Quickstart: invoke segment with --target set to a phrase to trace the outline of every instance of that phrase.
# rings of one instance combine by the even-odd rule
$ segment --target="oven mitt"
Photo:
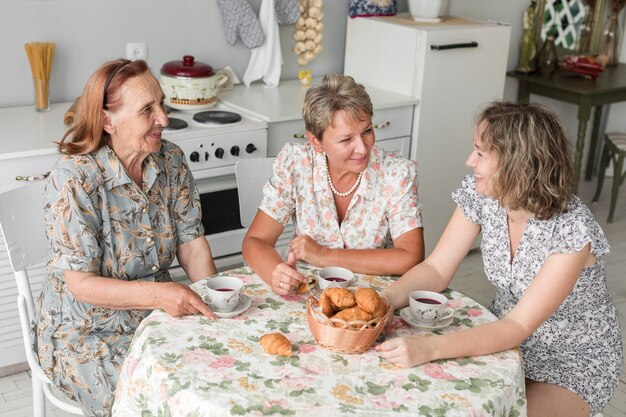
[[[299,0],[275,0],[275,6],[276,18],[279,25],[290,25],[296,23],[300,16]]]
[[[218,5],[222,16],[226,40],[230,45],[234,45],[239,35],[243,43],[247,48],[252,49],[261,46],[264,42],[264,35],[259,20],[246,0],[217,0]]]

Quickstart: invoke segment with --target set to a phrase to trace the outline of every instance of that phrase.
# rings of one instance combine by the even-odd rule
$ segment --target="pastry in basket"
[[[381,299],[376,290],[369,288],[357,288],[354,293],[354,297],[357,304],[361,309],[369,313],[373,313],[378,309],[381,303]]]
[[[347,322],[355,321],[355,320],[367,322],[372,319],[372,314],[367,312],[362,309],[357,305],[347,308],[342,310],[336,313],[332,318],[342,319]],[[343,324],[339,322],[333,322],[335,327],[343,327]]]
[[[379,303],[378,301],[377,307],[372,314],[373,318],[374,319],[379,320],[383,318],[386,315],[387,311],[387,304],[384,298],[379,298]]]
[[[351,307],[355,305],[355,301],[354,296],[351,291],[345,288],[327,288],[322,293],[320,297],[319,304],[322,310],[322,313],[329,317],[333,316],[336,311]]]
[[[264,335],[260,337],[260,342],[264,349],[266,353],[279,355],[291,357],[292,355],[292,346],[289,340],[281,333],[270,333]]]

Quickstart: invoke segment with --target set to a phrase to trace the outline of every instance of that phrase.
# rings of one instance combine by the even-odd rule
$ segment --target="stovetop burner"
[[[172,131],[184,129],[188,127],[188,123],[185,121],[181,119],[171,117],[170,116],[168,125],[166,126],[164,130],[168,131]]]
[[[233,112],[227,111],[220,111],[210,110],[197,113],[193,115],[193,120],[199,123],[206,124],[217,124],[221,125],[239,122],[243,118],[238,114]]]

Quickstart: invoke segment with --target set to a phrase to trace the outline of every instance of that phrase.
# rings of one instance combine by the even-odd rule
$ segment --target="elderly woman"
[[[623,362],[622,340],[619,321],[608,290],[604,257],[610,249],[603,232],[586,206],[572,194],[574,174],[571,147],[562,125],[552,112],[538,104],[494,103],[479,116],[474,141],[474,149],[466,163],[475,173],[465,178],[453,197],[458,206],[434,251],[425,261],[411,270],[385,291],[395,308],[407,306],[409,292],[419,289],[438,291],[445,289],[478,235],[482,231],[481,249],[487,277],[497,290],[491,309],[500,320],[472,328],[444,335],[428,337],[418,336],[390,339],[376,347],[382,357],[402,367],[411,367],[433,360],[487,354],[519,346],[523,355],[529,416],[588,416],[599,412],[609,400],[618,383]]]
[[[168,270],[175,256],[193,282],[216,273],[210,249],[203,233],[198,192],[181,149],[160,137],[168,121],[163,104],[165,95],[144,61],[115,60],[104,64],[90,77],[78,104],[75,122],[58,145],[62,156],[50,174],[45,192],[46,230],[49,242],[48,276],[37,303],[34,322],[35,342],[34,349],[44,372],[67,396],[78,401],[87,416],[108,416],[118,375],[135,329],[151,309],[160,308],[175,316],[201,314],[213,320],[214,315],[200,297],[186,285],[171,282]]]
[[[295,268],[295,260],[301,260],[320,267],[341,266],[360,273],[394,275],[403,273],[423,259],[424,249],[420,205],[417,194],[417,174],[415,164],[376,147],[372,119],[373,111],[371,101],[364,87],[349,76],[332,74],[324,77],[320,85],[311,88],[307,91],[302,112],[308,141],[305,145],[287,143],[275,159],[273,176],[264,188],[264,198],[243,242],[243,256],[252,269],[278,294],[285,295],[294,290],[304,278]],[[285,263],[273,246],[291,218],[294,224],[296,237],[291,241],[289,259]]]

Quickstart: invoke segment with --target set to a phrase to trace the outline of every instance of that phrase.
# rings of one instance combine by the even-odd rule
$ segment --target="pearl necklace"
[[[344,192],[339,192],[335,187],[332,181],[328,167],[328,164],[326,160],[326,170],[328,182],[331,190],[334,194],[340,197],[345,197],[351,195],[356,189],[360,183],[362,176],[363,172],[360,172],[355,182],[351,188],[348,191]]]

